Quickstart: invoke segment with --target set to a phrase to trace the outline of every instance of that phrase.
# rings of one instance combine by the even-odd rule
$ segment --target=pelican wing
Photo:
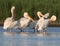
[[[19,27],[19,25],[18,21],[13,21],[11,25],[10,24],[11,28],[15,28],[15,29]]]
[[[4,22],[4,24],[3,28],[5,29],[9,28],[12,23],[12,18],[8,17]]]
[[[44,18],[48,18],[49,14],[50,13],[45,13],[47,14],[43,15]]]
[[[50,21],[50,19],[45,19],[44,21],[43,28],[46,29]]]
[[[24,28],[29,24],[30,20],[26,18],[21,18],[19,21],[20,24],[20,28]]]
[[[36,27],[35,25],[35,29],[42,30],[44,29],[42,28],[44,23],[44,18],[43,17],[41,18],[37,21]]]

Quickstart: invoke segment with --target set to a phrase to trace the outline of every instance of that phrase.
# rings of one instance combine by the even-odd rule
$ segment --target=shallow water
[[[25,32],[19,33],[17,33],[21,31],[14,29],[13,28],[12,32],[8,32],[11,30],[5,30],[1,27],[3,26],[0,26],[0,46],[60,46],[60,27],[48,27],[47,29],[47,33],[44,35],[41,34],[36,32],[34,33],[33,31],[35,30],[31,30],[27,28],[26,30],[25,28]]]

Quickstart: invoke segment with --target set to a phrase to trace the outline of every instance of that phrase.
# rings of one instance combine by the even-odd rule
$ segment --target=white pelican
[[[39,18],[39,19],[36,25],[37,26],[37,24],[41,26],[36,27],[34,28],[41,28],[39,29],[37,30],[42,30],[43,28],[44,32],[50,22],[55,21],[56,21],[56,16],[54,15],[49,19],[48,20],[49,13],[46,13],[44,16],[40,11],[38,12],[37,13],[37,14]]]
[[[43,29],[46,30],[47,26],[52,22],[56,21],[56,16],[55,15],[51,15],[53,16],[49,19],[44,19]]]
[[[37,20],[32,22],[31,22],[29,26],[31,29],[35,29],[35,26],[37,22]],[[37,12],[37,15],[39,18],[44,15],[40,12]],[[35,33],[35,30],[34,31]]]
[[[49,13],[44,14],[44,15],[39,11],[38,10],[37,15],[39,18],[39,19],[36,24],[36,27],[35,28],[40,28],[41,31],[43,29],[41,28],[43,25],[45,21],[45,19],[47,19],[49,15]],[[46,27],[46,24],[45,25]],[[39,30],[40,29],[38,29],[38,30]]]
[[[21,32],[28,26],[30,21],[35,21],[27,14],[29,13],[25,12],[24,15],[25,16],[20,19],[19,20],[19,28],[21,31]]]
[[[12,16],[7,18],[6,19],[4,22],[3,29],[11,29],[15,27],[16,28],[15,26],[17,25],[17,21],[14,21],[14,14],[15,6],[12,6],[11,10]]]
[[[44,17],[42,17],[38,20],[36,25],[35,28],[36,29],[39,31],[41,31],[43,34],[45,31],[45,30],[50,22],[56,21],[56,16],[54,15],[49,19],[44,19]]]
[[[48,18],[49,15],[49,13],[47,13],[44,15],[39,11],[37,12],[37,15],[39,17],[39,20],[41,17]],[[30,23],[29,27],[32,29],[35,29],[36,23],[37,23],[37,20]],[[35,31],[35,30],[34,31]]]

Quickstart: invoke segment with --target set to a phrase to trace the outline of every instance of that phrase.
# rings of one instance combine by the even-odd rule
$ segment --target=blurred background
[[[40,11],[44,14],[48,12],[50,13],[50,16],[49,17],[53,16],[51,15],[56,15],[57,19],[57,21],[53,23],[58,25],[60,22],[60,0],[0,0],[0,24],[4,24],[3,23],[6,18],[11,16],[11,12],[10,11],[12,6],[14,5],[16,7],[14,15],[15,15],[15,20],[17,20],[22,17],[24,12],[28,12],[31,17],[36,20],[38,20],[37,13],[36,15],[37,11]]]

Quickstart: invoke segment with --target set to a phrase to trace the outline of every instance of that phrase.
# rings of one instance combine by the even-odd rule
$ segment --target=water
[[[13,29],[12,32],[8,32],[11,30],[5,30],[1,27],[3,26],[0,26],[0,46],[60,46],[60,27],[48,27],[47,29],[47,33],[44,35],[41,34],[36,32],[37,33],[33,33],[33,30],[28,30],[30,29],[26,30],[28,29],[24,30],[27,32],[17,33],[20,31],[18,30]]]

